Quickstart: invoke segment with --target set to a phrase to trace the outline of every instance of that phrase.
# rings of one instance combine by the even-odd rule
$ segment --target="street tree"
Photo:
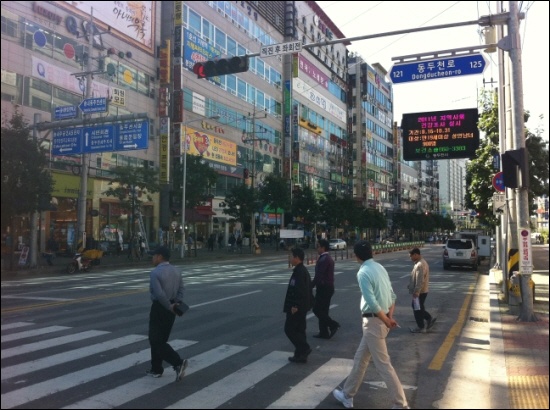
[[[239,184],[232,187],[226,195],[224,202],[226,206],[223,210],[223,213],[232,217],[244,225],[249,223],[250,215],[255,211],[257,202],[257,191],[244,184]]]
[[[205,162],[202,157],[188,154],[186,162],[187,169],[186,172],[186,208],[191,209],[202,204],[212,197],[209,188],[214,187],[218,178],[218,173]],[[179,203],[179,210],[181,210],[182,189],[183,185],[183,164],[179,163],[175,173],[177,177],[175,179],[177,185],[179,189],[173,191],[173,194],[177,196],[177,201],[174,197],[173,203]]]
[[[302,220],[305,229],[311,230],[313,225],[320,220],[320,207],[312,189],[308,186],[298,188],[293,192],[292,203],[291,207],[293,216]]]
[[[119,166],[110,170],[111,179],[108,184],[109,188],[103,193],[107,196],[116,197],[119,201],[120,207],[125,210],[130,214],[130,240],[135,239],[135,217],[136,213],[141,211],[141,206],[145,199],[149,202],[153,200],[151,194],[159,192],[160,188],[158,170],[146,167]]]
[[[9,226],[11,238],[15,238],[15,219],[33,212],[49,209],[53,187],[53,180],[49,171],[48,163],[47,150],[41,146],[41,141],[32,138],[31,129],[24,119],[23,115],[17,112],[11,118],[3,120],[1,131],[2,138],[1,149],[1,203],[2,207],[1,218],[2,232],[7,232]],[[12,244],[14,247],[16,242],[12,240]]]
[[[492,196],[495,191],[492,185],[492,178],[498,171],[493,168],[493,157],[499,153],[499,130],[498,101],[496,93],[486,91],[481,94],[480,100],[482,108],[478,124],[478,128],[485,133],[485,138],[480,142],[480,146],[476,152],[476,157],[467,163],[466,184],[465,207],[477,211],[480,223],[494,229],[498,222],[492,210]],[[540,136],[543,131],[538,128],[536,136],[525,126],[526,145],[529,159],[529,200],[530,212],[534,211],[534,197],[548,194],[549,153]],[[524,114],[524,122],[529,121],[530,115],[527,110]]]
[[[279,209],[287,210],[290,209],[290,192],[288,186],[288,181],[282,177],[274,174],[267,175],[258,191],[258,198],[261,203],[266,205],[275,210],[276,214],[276,226],[280,225],[277,217]],[[255,212],[259,209],[255,209]]]
[[[342,228],[346,230],[351,226],[356,226],[360,220],[360,208],[357,207],[356,203],[350,195],[338,196],[336,193],[332,192],[320,200],[321,216],[325,223],[337,232]]]

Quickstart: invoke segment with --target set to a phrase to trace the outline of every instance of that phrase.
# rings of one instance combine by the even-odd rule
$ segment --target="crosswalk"
[[[244,400],[262,381],[274,378],[289,366],[297,366],[288,361],[291,352],[277,351],[258,354],[248,346],[231,345],[207,346],[201,352],[201,344],[194,340],[170,340],[171,346],[190,361],[183,382],[178,384],[177,394],[167,396],[165,392],[174,384],[173,371],[167,367],[163,377],[156,379],[147,377],[144,373],[150,358],[147,336],[133,334],[120,337],[112,332],[96,330],[79,331],[66,326],[42,326],[38,323],[28,322],[2,324],[2,383],[1,408],[26,407],[84,409],[118,408],[136,400],[151,400],[155,397],[163,398],[161,408],[218,408],[235,399]],[[332,390],[342,382],[351,369],[352,359],[331,358],[319,366],[313,367],[309,374],[300,372],[301,378],[288,389],[278,389],[262,391],[263,396],[269,398],[268,408],[315,408],[329,396]],[[196,354],[189,357],[185,351],[191,347]]]

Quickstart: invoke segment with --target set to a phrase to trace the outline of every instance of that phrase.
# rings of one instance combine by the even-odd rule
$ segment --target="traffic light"
[[[193,71],[197,76],[199,78],[205,78],[219,76],[229,74],[244,72],[248,71],[249,67],[248,56],[236,56],[231,58],[206,61],[196,63],[193,67]]]
[[[502,168],[504,185],[508,188],[517,188],[519,187],[528,188],[529,185],[527,163],[528,165],[527,150],[524,148],[513,150],[509,150],[502,154]],[[518,169],[521,177],[521,181],[518,181]]]

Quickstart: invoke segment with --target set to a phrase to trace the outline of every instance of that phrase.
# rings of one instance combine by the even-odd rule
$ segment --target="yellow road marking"
[[[144,292],[148,290],[147,288],[142,288],[140,289],[115,293],[92,296],[74,299],[73,300],[52,302],[20,307],[15,307],[11,308],[1,309],[1,314],[9,313],[14,312],[20,312],[29,310],[46,308],[56,306],[65,305],[84,302],[115,297],[123,296],[127,295],[140,293]]]
[[[441,370],[443,364],[457,337],[459,337],[464,326],[469,309],[470,303],[473,296],[473,292],[475,288],[475,284],[470,285],[468,294],[465,299],[459,313],[457,320],[451,328],[444,341],[436,353],[428,368],[431,370]]]

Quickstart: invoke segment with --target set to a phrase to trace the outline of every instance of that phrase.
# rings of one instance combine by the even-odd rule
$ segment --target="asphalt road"
[[[293,349],[283,332],[284,317],[282,305],[290,273],[286,253],[221,261],[196,262],[183,267],[187,303],[192,307],[174,326],[170,342],[191,362],[185,380],[180,384],[173,383],[173,371],[169,368],[159,380],[144,377],[149,361],[147,326],[149,305],[148,284],[149,265],[72,275],[61,274],[39,278],[26,277],[2,282],[2,408],[62,408],[156,408],[172,406],[182,408],[339,408],[330,393],[348,374],[361,333],[359,308],[360,294],[355,277],[358,266],[353,259],[336,260],[336,293],[332,300],[331,315],[342,327],[331,341],[311,338],[317,331],[317,319],[310,313],[308,321],[308,337],[314,351],[305,366],[288,362]],[[439,320],[429,334],[411,334],[408,329],[415,326],[407,286],[411,264],[407,250],[375,256],[389,271],[398,300],[396,318],[402,327],[391,332],[388,338],[389,353],[413,408],[432,408],[441,399],[449,380],[457,348],[454,332],[463,326],[465,304],[469,303],[478,274],[467,269],[442,271],[441,246],[428,246],[422,250],[431,267],[431,285],[426,307]],[[363,387],[354,400],[356,407],[389,408],[392,404],[382,381],[372,365],[368,368]]]

